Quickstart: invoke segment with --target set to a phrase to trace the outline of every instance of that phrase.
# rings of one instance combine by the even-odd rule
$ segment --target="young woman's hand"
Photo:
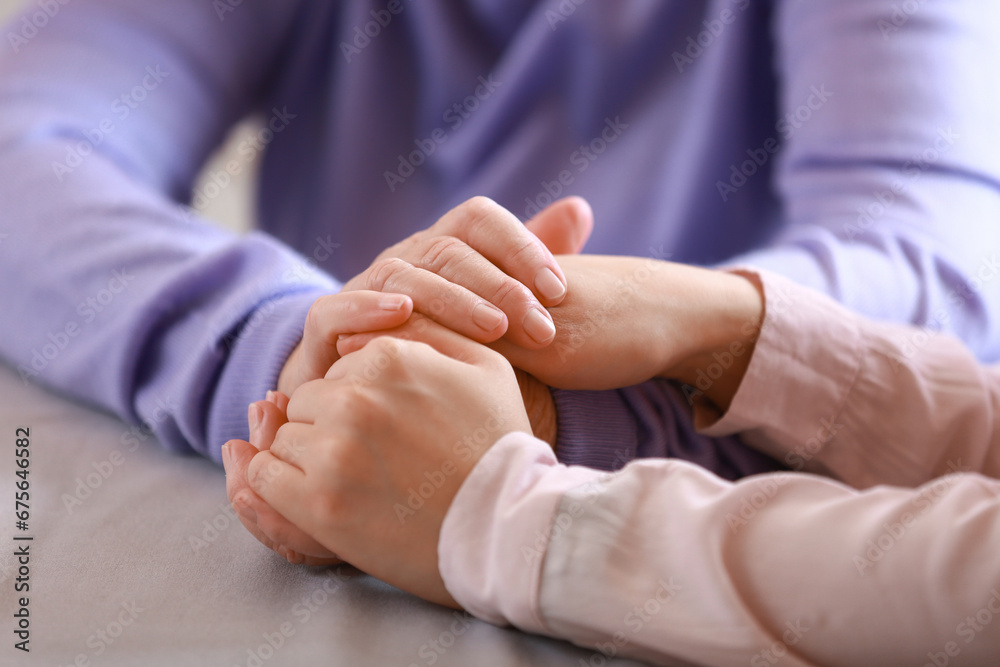
[[[425,343],[382,336],[340,359],[322,379],[306,383],[293,394],[286,409],[289,422],[279,427],[270,446],[254,454],[245,471],[249,486],[262,501],[333,554],[376,577],[435,602],[455,606],[438,572],[437,547],[442,522],[458,489],[489,446],[511,431],[531,432],[513,369],[501,355],[425,318]],[[228,445],[246,450],[248,443],[232,441]]]
[[[252,459],[258,452],[269,448],[279,428],[287,422],[286,410],[289,398],[279,392],[270,392],[266,400],[256,402],[250,406],[248,418],[250,425],[250,442],[235,440],[225,444],[222,451],[226,471],[227,495],[243,526],[262,543],[292,563],[318,566],[338,564],[342,562],[335,554],[286,519],[272,508],[255,493],[247,481],[247,469]]]

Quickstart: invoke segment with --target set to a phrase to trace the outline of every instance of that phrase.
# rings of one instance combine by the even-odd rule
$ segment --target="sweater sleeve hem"
[[[261,304],[249,318],[231,344],[232,348],[215,391],[208,422],[208,451],[210,458],[221,464],[221,447],[229,438],[248,437],[247,410],[250,403],[264,398],[267,391],[276,388],[279,374],[289,356],[302,338],[306,316],[312,303],[330,290],[312,289],[280,297]]]

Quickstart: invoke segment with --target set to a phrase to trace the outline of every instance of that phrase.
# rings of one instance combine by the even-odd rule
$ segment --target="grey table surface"
[[[617,660],[566,643],[493,626],[466,615],[429,604],[352,569],[294,567],[263,547],[238,523],[226,499],[223,470],[205,459],[168,453],[151,439],[135,444],[130,427],[116,419],[25,382],[7,366],[0,366],[0,594],[3,607],[1,665],[216,665],[252,667],[287,665],[479,665],[626,666],[640,663]],[[15,428],[30,427],[30,518],[27,532],[15,528]],[[14,614],[21,596],[28,596],[30,652],[17,651]],[[19,573],[15,549],[29,544],[29,592],[15,592]],[[15,542],[14,536],[34,538]]]

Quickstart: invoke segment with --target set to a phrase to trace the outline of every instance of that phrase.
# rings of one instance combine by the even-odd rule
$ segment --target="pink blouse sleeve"
[[[875,322],[855,314],[825,296],[773,274],[760,272],[765,290],[766,316],[748,371],[727,413],[702,431],[712,436],[741,432],[745,441],[793,468],[828,475],[859,489],[878,484],[914,486],[951,472],[972,471],[1000,478],[1000,435],[998,429],[1000,371],[982,366],[957,339],[924,329]],[[696,421],[700,427],[717,417],[705,404],[697,404]]]
[[[950,475],[916,489],[881,486],[862,491],[807,473],[760,474],[732,484],[690,463],[673,459],[637,460],[615,474],[559,465],[546,444],[521,433],[502,438],[482,459],[458,493],[444,523],[439,544],[440,569],[447,588],[462,606],[484,620],[564,639],[611,656],[624,656],[670,665],[917,665],[962,655],[961,665],[993,664],[1000,649],[1000,603],[1000,482],[972,473]]]
[[[754,358],[729,412],[705,430],[716,434],[747,430],[757,446],[808,472],[758,475],[731,484],[690,463],[668,459],[634,461],[616,474],[559,465],[548,446],[523,433],[505,436],[484,456],[460,490],[446,518],[439,543],[440,568],[447,587],[458,602],[483,619],[573,641],[609,656],[628,656],[664,664],[755,665],[815,665],[992,664],[1000,652],[1000,494],[994,418],[996,374],[982,368],[952,339],[868,322],[824,298],[769,275],[763,275],[768,312]],[[704,422],[713,416],[702,407],[699,416]]]

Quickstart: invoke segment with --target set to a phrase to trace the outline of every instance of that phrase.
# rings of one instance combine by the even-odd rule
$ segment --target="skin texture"
[[[370,341],[364,348],[342,358],[322,379],[307,383],[298,389],[286,405],[289,422],[278,427],[270,447],[259,451],[246,441],[227,442],[225,456],[228,475],[241,474],[233,460],[247,461],[245,476],[252,490],[269,506],[334,555],[389,583],[439,604],[457,607],[441,580],[437,563],[437,547],[441,526],[457,491],[490,443],[513,431],[531,432],[514,371],[501,355],[426,318],[428,344],[385,336]],[[483,428],[490,435],[487,442],[476,446],[470,436]],[[434,490],[417,497],[415,490],[428,483]],[[461,403],[463,410],[441,409]]]
[[[714,362],[713,354],[731,349],[733,345],[751,346],[763,314],[763,301],[758,288],[745,277],[646,258],[581,255],[566,255],[558,258],[573,289],[559,305],[550,309],[558,331],[551,346],[531,351],[502,339],[489,345],[516,366],[548,386],[566,389],[599,390],[630,386],[655,377],[673,378],[693,384],[698,379],[698,370]],[[349,354],[385,332],[375,331],[344,337],[337,343],[340,354]],[[417,315],[386,333],[421,340],[422,320]],[[708,396],[722,407],[727,407],[734,387],[731,383],[715,382]],[[740,354],[740,362],[748,362],[749,354]],[[730,375],[743,377],[738,369]]]
[[[260,542],[292,563],[316,566],[336,564],[342,562],[335,554],[289,521],[270,506],[251,488],[247,476],[247,470],[252,459],[260,451],[265,451],[270,447],[279,428],[287,422],[286,411],[289,399],[279,392],[270,392],[267,400],[254,403],[249,407],[250,441],[232,441],[223,446],[223,455],[227,476],[227,494],[242,523]]]
[[[250,461],[257,452],[269,449],[276,433],[287,422],[286,409],[289,399],[282,392],[270,392],[266,400],[256,402],[248,408],[251,447],[236,446],[223,448],[227,472],[227,494],[242,523],[261,542],[293,563],[304,563],[310,565],[326,565],[341,562],[334,553],[323,546],[268,505],[252,488],[246,474]],[[376,292],[358,291],[338,295],[330,302],[334,310],[359,329],[367,322],[393,323],[405,317],[412,317],[412,322],[405,332],[397,329],[398,335],[404,339],[427,341],[442,347],[448,339],[442,335],[447,330],[419,314],[410,314],[412,309],[407,297],[400,295],[384,295]],[[556,421],[555,408],[548,387],[522,371],[512,369],[529,422],[528,431],[553,445],[556,437]],[[397,311],[386,314],[375,309],[379,300],[386,296],[398,296],[405,304]]]
[[[555,332],[547,307],[558,305],[566,296],[566,279],[552,253],[575,253],[581,250],[592,230],[593,216],[588,204],[578,197],[565,198],[552,204],[523,226],[515,216],[485,197],[474,197],[452,210],[427,230],[421,231],[382,252],[368,269],[345,284],[342,292],[362,290],[409,295],[414,310],[482,344],[502,338],[527,349],[538,349],[550,344]],[[289,357],[279,376],[278,389],[289,396],[302,383],[322,377],[339,357],[336,345],[339,335],[371,330],[375,327],[357,328],[341,312],[342,303],[329,296],[318,299],[308,313],[303,338]],[[545,337],[535,340],[527,332],[540,330]]]
[[[287,396],[304,383],[321,378],[340,357],[337,347],[338,338],[352,333],[392,329],[406,322],[415,309],[482,342],[493,341],[507,331],[510,313],[517,323],[532,309],[558,303],[566,296],[547,298],[525,288],[513,275],[532,281],[542,267],[548,267],[564,284],[566,280],[552,254],[579,253],[591,233],[594,218],[587,202],[573,196],[553,203],[524,225],[487,198],[475,198],[455,208],[431,227],[382,252],[369,269],[347,283],[341,293],[318,299],[308,314],[303,339],[286,362],[279,379],[279,390],[248,407],[252,449],[224,448],[238,474],[227,475],[227,493],[244,526],[261,542],[294,563],[322,565],[340,562],[335,555],[271,508],[250,488],[245,472],[254,453],[268,448],[278,429],[286,422]],[[554,445],[556,441],[556,412],[548,387],[523,371],[515,372],[534,435]],[[487,301],[501,307],[502,324],[496,330],[468,327],[473,309]],[[537,347],[518,325],[509,337]],[[398,289],[401,293],[391,293],[387,287]],[[361,289],[368,284],[379,289]]]
[[[758,285],[739,276],[661,262],[654,266],[646,258],[560,257],[573,289],[560,307],[551,309],[574,354],[560,359],[557,344],[545,350],[529,352],[517,360],[548,381],[584,388],[619,386],[656,376],[694,378],[700,365],[716,361],[712,354],[731,349],[734,343],[746,346],[746,352],[705,392],[709,399],[727,406],[752,355],[753,341],[763,315],[763,300]],[[405,367],[425,374],[419,382],[420,408],[405,415],[388,409],[394,400],[405,406],[407,397],[390,394],[401,384],[397,374],[378,375],[372,382],[387,398],[377,419],[356,421],[352,437],[384,452],[392,439],[453,443],[456,434],[446,422],[453,417],[484,423],[489,419],[487,404],[503,394],[512,370],[507,362],[493,367],[494,357],[480,357],[465,349],[487,351],[416,313],[400,326],[378,335],[355,335],[339,341],[343,358],[329,373],[341,379],[360,367],[374,345],[396,344],[402,337],[420,340],[446,355],[458,356],[475,366],[485,359],[476,388],[466,386],[468,377],[446,373],[444,360],[430,355],[421,363]],[[227,444],[227,472],[234,488],[248,497],[254,513],[240,516],[257,537],[293,562],[330,563],[342,543],[322,539],[317,517],[302,531],[284,518],[285,511],[304,517],[287,498],[278,500],[286,510],[270,504],[251,477],[256,448],[237,440]],[[411,473],[389,489],[383,481],[367,479],[364,469],[350,470],[352,489],[367,487],[365,499],[373,509],[380,493],[386,503],[425,482],[422,473],[441,469],[440,453],[429,446],[391,448],[392,454],[407,463],[398,467]],[[373,573],[371,566],[405,589],[411,580],[413,568],[423,568],[424,579],[435,582],[437,577],[436,554],[420,561],[393,562],[390,553],[408,553],[387,548],[372,566],[363,554],[351,563]],[[463,466],[448,478],[457,483],[437,491],[432,521],[416,523],[412,540],[434,541],[453,495],[473,466]],[[263,410],[266,415],[252,440],[264,452],[285,418],[278,400]],[[320,430],[296,440],[302,449],[356,447],[331,442],[331,436]],[[449,603],[438,589],[408,589],[429,599]],[[624,289],[627,277],[643,277],[644,289]],[[373,523],[366,543],[378,542],[382,536]],[[428,422],[423,413],[448,415],[444,422]],[[346,503],[352,502],[349,491],[330,491]],[[343,440],[337,420],[332,420],[328,429]],[[441,408],[461,403],[462,411]],[[370,487],[378,481],[377,493]],[[456,395],[456,387],[467,387]],[[353,529],[366,532],[360,524]]]

